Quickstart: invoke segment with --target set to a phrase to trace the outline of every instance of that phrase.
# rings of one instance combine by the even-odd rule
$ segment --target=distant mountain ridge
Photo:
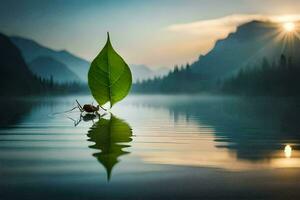
[[[182,68],[176,68],[165,77],[141,82],[134,85],[133,92],[148,93],[178,93],[221,92],[223,84],[234,77],[246,77],[252,75],[251,79],[249,78],[244,82],[238,79],[233,81],[233,85],[239,85],[243,82],[244,86],[234,90],[237,95],[247,88],[252,90],[251,94],[257,94],[258,89],[255,89],[254,81],[257,87],[263,88],[263,86],[272,88],[274,92],[271,94],[288,94],[277,90],[272,81],[281,87],[285,85],[284,91],[288,87],[286,83],[291,77],[293,73],[291,70],[298,73],[297,68],[300,64],[300,40],[296,32],[289,32],[284,29],[282,24],[271,22],[253,21],[238,26],[235,32],[231,33],[224,39],[218,40],[213,48],[206,55],[202,55],[193,63]],[[226,91],[232,91],[235,87],[231,84],[227,84]],[[294,86],[289,94],[294,95],[299,89]],[[278,68],[283,68],[289,66],[287,70],[278,70]],[[261,90],[261,95],[266,94],[265,90]],[[285,73],[286,77],[281,76],[280,72]],[[257,68],[264,68],[261,70],[251,70]],[[300,23],[294,22],[298,28]],[[266,80],[272,80],[271,83]]]
[[[40,57],[50,57],[63,64],[68,67],[69,70],[71,71],[79,77],[82,82],[87,82],[87,74],[89,67],[90,63],[89,62],[70,53],[64,50],[60,51],[57,51],[41,45],[33,40],[27,39],[20,37],[12,36],[14,37],[10,37],[11,40],[21,51],[26,63],[30,64],[32,61]]]
[[[235,32],[230,34],[224,39],[218,40],[212,50],[205,55],[201,55],[198,60],[191,64],[192,72],[201,74],[206,79],[213,79],[231,76],[234,73],[240,69],[256,62],[261,61],[264,57],[270,60],[274,60],[274,58],[278,57],[283,53],[287,54],[297,59],[296,50],[300,50],[300,44],[299,40],[294,42],[293,50],[288,50],[285,40],[279,40],[280,35],[284,36],[281,24],[271,22],[253,21],[239,26]]]
[[[15,45],[20,49],[27,64],[31,66],[33,61],[41,57],[46,57],[54,59],[58,63],[63,64],[70,71],[76,75],[73,81],[78,81],[77,76],[83,82],[87,82],[87,74],[91,63],[87,61],[68,52],[64,50],[58,51],[52,49],[44,46],[38,43],[33,40],[15,36],[9,37]],[[147,66],[143,65],[130,64],[131,69],[133,77],[133,81],[142,80],[152,78],[156,76],[161,76],[167,74],[168,70],[167,68],[161,68],[154,70]],[[60,77],[59,71],[55,70],[58,74],[53,74],[53,77]],[[62,69],[61,73],[65,73],[66,69]],[[55,67],[57,68],[63,65],[60,65]],[[48,74],[51,74],[51,71],[49,71]],[[45,74],[46,70],[42,73]],[[49,69],[46,65],[45,67]],[[70,78],[72,75],[69,75]],[[62,79],[59,79],[60,82]],[[37,66],[34,67],[37,68]]]
[[[169,69],[165,68],[152,69],[145,65],[137,65],[134,64],[130,65],[130,70],[131,68],[133,78],[133,82],[141,81],[144,80],[153,78],[157,76],[161,76],[166,75],[169,71]]]
[[[40,56],[35,59],[28,64],[28,66],[33,73],[39,77],[49,80],[49,79],[53,79],[54,82],[59,83],[64,83],[79,82],[81,81],[79,77],[74,73],[64,64],[50,57],[42,56]]]

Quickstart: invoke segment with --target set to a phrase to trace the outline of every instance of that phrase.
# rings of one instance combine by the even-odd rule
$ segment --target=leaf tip
[[[107,32],[107,39],[109,42],[110,39],[109,32]]]

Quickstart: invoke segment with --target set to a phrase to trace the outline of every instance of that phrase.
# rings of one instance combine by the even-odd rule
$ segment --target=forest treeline
[[[250,66],[244,69],[241,69],[236,75],[231,78],[224,81],[220,90],[225,93],[247,95],[265,95],[288,96],[296,96],[300,95],[300,62],[293,62],[293,58],[281,54],[281,57],[270,64],[270,63],[265,57],[261,64],[257,66]]]
[[[132,92],[141,93],[197,93],[201,91],[205,90],[206,86],[204,79],[201,75],[193,73],[189,64],[186,64],[186,66],[180,66],[182,67],[175,66],[173,70],[166,75],[162,77],[157,77],[147,80],[139,81],[133,85]]]
[[[59,94],[78,93],[84,93],[88,91],[88,86],[86,83],[80,82],[71,82],[59,83],[54,81],[52,75],[49,79],[45,79],[37,76],[34,76],[36,80],[39,84],[39,87],[38,87],[36,92],[34,93],[53,94]]]
[[[30,95],[40,95],[38,94],[47,95],[58,95],[62,94],[79,93],[85,93],[89,90],[87,84],[79,82],[74,82],[58,83],[54,81],[53,82],[53,78],[45,79],[42,78],[34,75],[31,76],[33,76],[30,80],[30,84],[24,84],[24,87],[16,87],[15,85],[11,84],[7,84],[7,86],[2,88],[1,93],[2,91],[2,96],[9,96]]]
[[[236,73],[229,78],[211,80],[207,80],[205,77],[198,73],[193,73],[189,65],[174,68],[169,74],[163,77],[158,77],[136,83],[133,87],[132,91],[138,93],[200,93],[202,92],[228,94],[245,95],[264,95],[295,96],[300,94],[300,62],[293,62],[293,58],[282,55],[270,63],[265,57],[259,65],[244,67],[237,73]]]

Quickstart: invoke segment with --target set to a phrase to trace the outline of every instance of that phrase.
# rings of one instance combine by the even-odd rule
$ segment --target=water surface
[[[0,134],[0,199],[177,199],[197,199],[202,198],[235,199],[246,198],[293,199],[300,196],[298,186],[300,179],[300,154],[299,150],[300,132],[299,116],[300,104],[298,99],[278,98],[244,98],[197,96],[131,95],[112,109],[113,115],[108,114],[100,118],[91,116],[80,117],[80,112],[60,113],[75,107],[75,98],[85,104],[93,101],[89,96],[75,96],[44,98],[36,98],[1,101]]]

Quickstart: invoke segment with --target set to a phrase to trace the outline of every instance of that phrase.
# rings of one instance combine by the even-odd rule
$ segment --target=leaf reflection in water
[[[92,155],[96,157],[99,162],[103,165],[106,170],[107,176],[107,180],[110,180],[113,167],[119,162],[119,157],[126,154],[131,153],[123,149],[131,146],[128,143],[132,141],[132,130],[130,126],[124,121],[118,118],[113,115],[108,119],[102,118],[92,126],[88,132],[87,136],[89,137],[88,141],[94,142],[95,144],[88,147],[102,151]]]

